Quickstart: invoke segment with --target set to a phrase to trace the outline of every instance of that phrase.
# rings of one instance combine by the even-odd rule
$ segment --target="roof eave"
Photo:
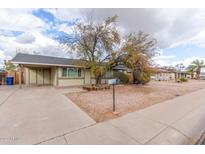
[[[17,64],[21,64],[32,65],[36,65],[49,66],[56,66],[69,67],[84,67],[86,66],[75,65],[71,65],[57,64],[43,63],[37,63],[25,62],[15,61],[11,61],[12,63]]]

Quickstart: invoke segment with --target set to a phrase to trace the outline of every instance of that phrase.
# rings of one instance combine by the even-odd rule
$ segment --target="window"
[[[63,68],[62,73],[62,77],[67,77],[67,68]]]
[[[78,74],[78,69],[76,68],[68,68],[68,77],[79,77]]]
[[[81,68],[68,67],[64,67],[62,71],[62,77],[74,78],[78,78],[82,77],[81,74],[82,76],[81,72]]]
[[[78,69],[78,77],[81,77],[81,69]]]

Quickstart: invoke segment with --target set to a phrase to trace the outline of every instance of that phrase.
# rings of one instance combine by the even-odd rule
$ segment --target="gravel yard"
[[[147,107],[164,101],[170,99],[174,98],[178,96],[186,94],[200,89],[205,88],[205,81],[199,81],[191,80],[185,83],[176,83],[173,81],[165,82],[167,81],[157,82],[153,81],[145,85],[117,85],[115,89],[116,89],[116,110],[119,114],[113,114],[112,109],[112,88],[108,90],[96,91],[92,91],[76,92],[64,94],[68,97],[83,110],[91,117],[97,122],[101,122],[104,121],[121,116],[127,113],[142,109]]]

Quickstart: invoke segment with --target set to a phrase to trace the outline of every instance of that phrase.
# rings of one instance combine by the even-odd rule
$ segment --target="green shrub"
[[[126,84],[129,83],[129,76],[126,74],[122,72],[114,72],[114,77],[120,80],[120,83]]]
[[[187,82],[188,80],[188,79],[183,77],[183,78],[178,79],[182,82]]]
[[[134,77],[134,83],[139,84],[145,84],[149,82],[151,78],[150,76],[151,76],[149,72],[136,71],[133,73]]]

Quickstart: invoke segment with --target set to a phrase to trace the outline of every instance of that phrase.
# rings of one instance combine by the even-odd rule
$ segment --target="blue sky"
[[[187,44],[185,45],[181,45],[173,48],[169,48],[164,50],[167,55],[175,55],[176,60],[179,60],[184,59],[188,57],[196,56],[203,57],[205,56],[205,51],[204,47],[194,44]]]
[[[204,59],[205,57],[205,48],[199,45],[195,44],[187,44],[183,45],[183,44],[175,47],[169,48],[165,48],[164,51],[164,55],[169,56],[174,58],[170,58],[167,62],[169,65],[169,63],[174,65],[181,62],[181,63],[185,63],[185,65],[189,64],[190,61],[196,59],[196,58],[200,59],[200,58]],[[186,59],[191,59],[185,62],[183,61]]]
[[[72,58],[71,54],[70,54],[60,47],[58,41],[61,36],[72,36],[72,29],[74,24],[92,13],[93,19],[98,21],[110,16],[117,14],[119,16],[118,21],[118,29],[124,35],[130,32],[137,32],[141,30],[150,34],[158,40],[158,45],[160,49],[160,56],[154,58],[155,62],[161,66],[168,65],[175,65],[178,63],[183,63],[187,65],[193,60],[197,58],[205,60],[205,29],[204,31],[205,23],[205,9],[127,9],[0,9],[0,66],[2,68],[3,60],[12,58],[18,51],[25,51],[31,53],[37,52],[41,54],[63,57],[68,57]]]

